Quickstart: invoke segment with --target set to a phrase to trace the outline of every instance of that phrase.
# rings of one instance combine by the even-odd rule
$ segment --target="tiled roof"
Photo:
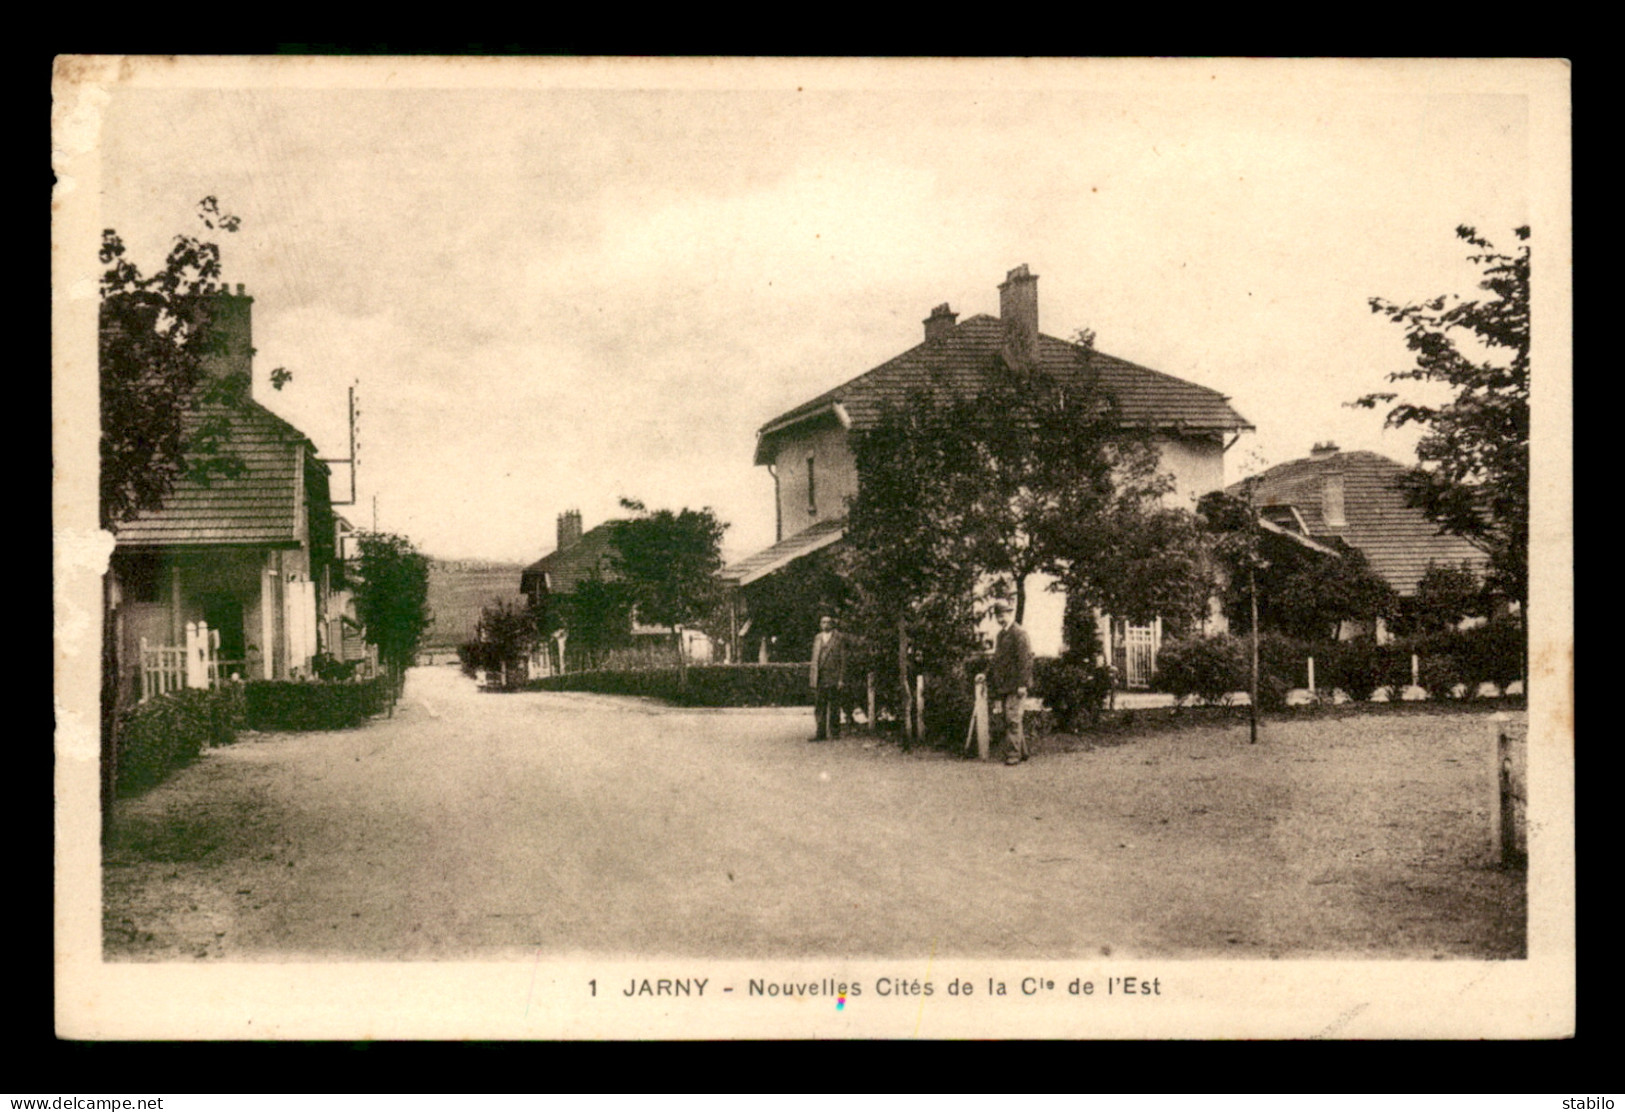
[[[1352,451],[1290,461],[1258,475],[1253,499],[1261,508],[1273,505],[1294,507],[1313,538],[1338,538],[1361,550],[1377,573],[1383,576],[1401,595],[1411,595],[1429,563],[1458,568],[1464,561],[1481,573],[1487,565],[1485,554],[1461,537],[1444,534],[1418,510],[1408,507],[1395,481],[1407,468],[1373,451]],[[1323,513],[1322,491],[1326,476],[1339,472],[1343,475],[1344,527],[1328,526]],[[1232,493],[1240,493],[1242,483],[1229,488]]]
[[[578,541],[566,548],[556,550],[525,568],[521,577],[521,591],[528,595],[537,587],[544,587],[550,594],[568,593],[574,590],[577,583],[595,571],[608,581],[617,577],[611,565],[613,526],[619,523],[611,521],[603,523],[584,533]]]
[[[291,545],[299,543],[299,509],[300,469],[309,463],[325,472],[325,465],[314,462],[315,448],[299,430],[256,402],[248,401],[237,406],[204,405],[184,418],[189,432],[206,419],[223,416],[230,424],[229,447],[247,468],[245,475],[213,478],[207,483],[183,476],[158,510],[146,513],[117,527],[118,546]]]
[[[790,410],[764,425],[759,433],[758,463],[766,462],[759,446],[781,427],[840,402],[857,430],[873,427],[886,404],[900,404],[913,392],[922,388],[943,390],[955,398],[973,398],[982,392],[1004,346],[1005,330],[1001,319],[978,314],[869,371]],[[1095,351],[1088,364],[1077,345],[1046,335],[1039,335],[1038,366],[1063,380],[1084,384],[1091,364],[1102,389],[1116,400],[1124,425],[1197,431],[1232,431],[1253,428],[1219,392]]]
[[[792,536],[723,569],[720,578],[736,586],[743,586],[774,572],[795,560],[836,542],[845,534],[846,518],[842,518],[820,522]]]

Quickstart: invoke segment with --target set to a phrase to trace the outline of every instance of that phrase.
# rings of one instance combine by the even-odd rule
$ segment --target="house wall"
[[[1159,438],[1160,461],[1159,471],[1173,475],[1176,490],[1164,498],[1164,506],[1194,510],[1197,499],[1206,494],[1224,488],[1223,443],[1218,437]]]
[[[857,472],[846,429],[834,423],[783,437],[774,458],[779,502],[780,540],[793,536],[813,525],[845,514],[847,501],[857,494]],[[813,460],[813,493],[816,500],[816,512],[809,511],[808,458]]]

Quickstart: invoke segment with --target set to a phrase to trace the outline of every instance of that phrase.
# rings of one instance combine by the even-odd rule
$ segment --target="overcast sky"
[[[1063,338],[1092,327],[1101,350],[1224,392],[1256,428],[1227,456],[1227,477],[1304,455],[1318,439],[1410,459],[1415,436],[1384,432],[1380,414],[1343,406],[1409,363],[1399,328],[1370,313],[1366,300],[1474,292],[1455,227],[1465,222],[1510,247],[1513,226],[1529,222],[1529,101],[1478,89],[1466,68],[1441,81],[1397,64],[1348,68],[1188,63],[1143,70],[1086,62],[1067,70],[971,65],[933,69],[923,91],[878,70],[754,70],[706,89],[636,88],[606,66],[604,88],[541,88],[546,70],[529,70],[529,88],[387,88],[375,67],[361,88],[160,88],[153,80],[115,87],[103,110],[100,226],[117,228],[143,267],[159,266],[170,235],[195,229],[194,204],[212,193],[244,226],[222,241],[227,278],[254,294],[257,396],[310,434],[325,454],[343,455],[345,386],[360,379],[362,458],[355,522],[401,532],[438,557],[531,561],[553,548],[555,515],[579,507],[588,528],[615,514],[622,495],[656,506],[711,506],[731,525],[725,551],[734,558],[773,542],[772,478],[751,463],[755,430],[772,417],[918,343],[931,306],[997,315],[997,284],[1019,263],[1038,274],[1041,330]],[[280,394],[263,381],[277,365],[295,374]]]

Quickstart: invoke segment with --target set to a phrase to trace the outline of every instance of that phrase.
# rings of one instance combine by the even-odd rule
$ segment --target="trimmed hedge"
[[[342,683],[257,681],[246,684],[246,716],[248,727],[258,730],[326,730],[350,728],[361,725],[367,718],[384,710],[389,702],[389,677],[380,676],[367,681]]]
[[[152,787],[167,777],[173,770],[195,760],[206,747],[232,744],[244,719],[244,692],[241,685],[232,684],[211,690],[184,690],[142,702],[122,713],[116,726],[117,768],[117,792],[127,794]]]
[[[1524,633],[1517,623],[1504,622],[1464,631],[1447,631],[1379,646],[1369,639],[1316,644],[1269,632],[1260,637],[1259,704],[1264,709],[1280,709],[1289,690],[1307,687],[1306,658],[1316,659],[1316,688],[1324,693],[1339,688],[1356,701],[1365,701],[1380,687],[1402,688],[1411,684],[1411,656],[1417,655],[1420,684],[1432,699],[1450,698],[1457,685],[1464,685],[1470,695],[1484,681],[1503,689],[1523,673]],[[1223,636],[1172,641],[1162,647],[1152,688],[1182,697],[1194,696],[1213,704],[1232,692],[1245,691],[1249,686],[1250,647],[1246,636]]]
[[[530,680],[515,688],[522,691],[574,691],[659,698],[682,705],[711,707],[812,706],[813,696],[809,683],[809,666],[804,663],[767,664],[690,665],[687,688],[682,686],[677,667],[618,671],[607,670],[579,672]],[[848,686],[858,698],[864,698],[862,679]]]

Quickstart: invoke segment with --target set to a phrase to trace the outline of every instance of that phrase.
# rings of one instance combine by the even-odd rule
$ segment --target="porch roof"
[[[186,430],[189,435],[207,418],[223,419],[230,425],[226,443],[244,468],[241,474],[213,478],[208,483],[185,475],[179,478],[161,506],[117,526],[116,537],[118,548],[244,545],[291,547],[301,543],[301,494],[305,486],[303,470],[308,466],[326,471],[325,465],[314,461],[314,448],[301,432],[256,402],[249,401],[238,406],[205,405],[185,416]]]
[[[720,574],[720,579],[733,586],[742,587],[782,568],[794,560],[831,545],[843,537],[847,523],[845,516],[836,519],[820,522],[765,549],[724,568]]]

